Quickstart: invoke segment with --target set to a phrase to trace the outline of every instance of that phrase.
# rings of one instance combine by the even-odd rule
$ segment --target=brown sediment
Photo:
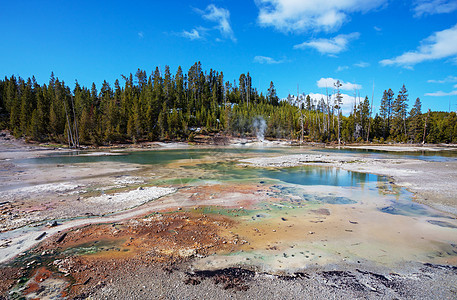
[[[52,272],[47,269],[44,267],[40,267],[32,278],[33,278],[26,286],[24,293],[25,294],[35,293],[39,291],[40,287],[39,284],[52,276]]]
[[[111,275],[125,264],[134,265],[143,265],[160,264],[163,268],[196,256],[202,257],[216,253],[228,253],[237,249],[236,236],[228,231],[235,223],[227,217],[216,215],[207,215],[191,212],[179,212],[176,213],[155,214],[139,219],[113,224],[92,225],[66,232],[65,240],[58,241],[62,235],[56,235],[44,241],[32,251],[32,255],[53,253],[47,260],[47,267],[39,267],[22,291],[22,296],[31,295],[45,289],[41,283],[49,282],[48,278],[61,278],[60,285],[67,285],[71,280],[72,284],[67,289],[70,297],[83,294],[88,291],[95,289],[112,279]],[[11,280],[0,286],[0,293],[5,293],[18,278],[24,275],[18,270],[2,268],[0,272]]]
[[[7,291],[16,283],[17,279],[22,277],[25,273],[24,268],[8,266],[8,267],[3,266],[1,267],[0,268],[0,298]]]
[[[18,284],[14,289],[10,291],[10,297],[14,298],[41,299],[60,299],[68,296],[67,291],[70,285],[70,280],[58,273],[54,272],[48,267],[41,266],[35,269],[29,279],[22,278],[17,282],[22,284]],[[2,288],[0,291],[3,293],[6,291]]]
[[[225,249],[230,236],[227,232],[234,222],[223,216],[211,216],[198,214],[190,212],[181,212],[183,213],[155,214],[142,218],[114,224],[91,225],[68,232],[63,240],[59,242],[60,236],[53,236],[39,246],[35,251],[43,251],[58,248],[62,251],[71,248],[75,248],[93,243],[98,249],[97,244],[111,244],[111,248],[96,252],[91,257],[109,257],[113,255],[117,257],[131,257],[153,251],[160,254],[182,256],[183,250],[192,249],[195,254],[207,255],[215,251]]]

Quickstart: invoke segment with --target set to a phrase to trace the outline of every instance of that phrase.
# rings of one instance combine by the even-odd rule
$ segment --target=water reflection
[[[346,171],[338,168],[330,167],[302,166],[300,167],[287,168],[271,170],[263,170],[261,173],[263,177],[275,179],[292,184],[305,185],[321,185],[340,186],[344,187],[351,186],[358,186],[363,183],[377,181],[379,176],[376,175]]]

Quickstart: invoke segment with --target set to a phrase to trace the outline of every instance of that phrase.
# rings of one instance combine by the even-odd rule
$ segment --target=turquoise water
[[[196,180],[200,181],[209,180],[215,180],[223,182],[240,181],[276,182],[304,186],[338,186],[342,187],[359,186],[364,183],[379,182],[387,182],[384,177],[371,174],[345,171],[336,167],[304,166],[285,168],[250,168],[238,166],[238,160],[247,157],[261,157],[265,155],[275,155],[305,153],[302,148],[273,148],[233,147],[231,148],[217,148],[197,149],[193,148],[123,152],[115,152],[119,155],[104,155],[90,156],[92,151],[60,153],[38,158],[24,159],[17,162],[32,165],[63,165],[83,163],[112,162],[123,164],[139,164],[147,166],[156,165],[164,166],[179,161],[184,162],[180,168],[191,171],[188,175],[178,170],[178,174],[182,173],[182,177],[168,178],[168,182],[179,182],[179,180]],[[355,153],[360,150],[327,150],[323,151],[328,151],[348,153]],[[384,154],[376,152],[367,152],[379,156]],[[193,160],[199,160],[194,163]]]
[[[103,161],[123,163],[129,163],[149,165],[160,164],[167,164],[178,160],[189,159],[200,159],[207,155],[216,156],[228,154],[239,154],[240,157],[248,153],[268,154],[269,153],[280,153],[282,150],[267,148],[243,148],[222,148],[200,149],[181,149],[159,150],[124,152],[115,152],[119,155],[110,155],[90,156],[91,151],[83,152],[67,152],[63,154],[59,153],[43,157],[20,160],[16,161],[19,163],[38,164],[63,164],[86,163],[103,162]]]
[[[303,152],[298,148],[288,148],[284,149],[266,148],[213,148],[209,149],[183,149],[161,150],[126,152],[119,152],[115,155],[87,156],[92,152],[70,152],[65,154],[53,155],[37,158],[27,159],[18,161],[19,163],[36,164],[64,164],[87,163],[105,162],[130,163],[146,165],[164,165],[178,161],[200,159],[207,157],[212,159],[216,158],[217,162],[203,163],[182,167],[195,170],[215,171],[210,177],[201,179],[213,179],[218,175],[222,176],[221,180],[254,180],[258,178],[271,179],[293,184],[312,185],[356,186],[361,183],[379,180],[378,176],[370,174],[350,172],[335,168],[307,166],[277,169],[245,168],[241,168],[237,166],[236,159],[244,158],[247,154],[257,156],[262,156],[262,154],[281,154],[298,153]]]
[[[162,150],[156,150],[127,152],[115,152],[119,155],[93,156],[85,155],[91,153],[91,151],[82,151],[58,153],[39,158],[18,160],[19,163],[44,164],[60,164],[89,163],[105,161],[112,162],[143,164],[147,165],[156,164],[167,164],[178,160],[187,159],[200,159],[206,156],[223,156],[228,154],[241,158],[247,154],[261,155],[262,154],[298,154],[305,153],[302,148],[272,148],[268,147],[264,148],[260,147],[222,147],[220,148],[197,149],[193,148]],[[427,161],[448,161],[457,160],[457,151],[432,151],[410,152],[391,152],[379,150],[355,149],[312,149],[309,151],[315,151],[331,153],[354,154],[362,154],[366,157],[377,158],[409,158]]]
[[[379,176],[371,174],[352,172],[342,170],[338,168],[328,167],[302,166],[300,167],[286,168],[270,170],[264,170],[260,172],[264,177],[280,180],[287,183],[301,185],[318,185],[341,186],[345,187],[348,186],[359,186],[361,183],[379,181]]]
[[[239,167],[237,162],[219,162],[215,163],[205,163],[184,167],[186,169],[212,171],[209,175],[207,174],[200,176],[200,179],[217,179],[223,181],[233,181],[240,180],[257,181],[260,183],[266,181],[279,181],[284,183],[308,186],[314,185],[341,186],[345,187],[352,186],[358,186],[363,183],[379,181],[381,177],[376,175],[363,173],[352,172],[333,167],[311,166],[303,166],[274,169],[268,168],[245,168]]]
[[[237,160],[249,156],[259,156],[275,154],[289,154],[304,153],[301,148],[244,148],[221,148],[195,149],[191,148],[181,149],[141,151],[127,152],[116,152],[120,155],[88,156],[91,152],[76,152],[22,160],[18,162],[32,165],[37,164],[61,164],[94,163],[107,161],[126,164],[133,163],[147,166],[154,165],[165,166],[170,163],[182,161],[183,165],[169,178],[162,178],[150,183],[157,184],[186,184],[205,184],[209,181],[232,184],[240,183],[261,184],[273,184],[277,191],[278,195],[286,197],[298,197],[305,202],[333,204],[355,204],[356,200],[338,195],[324,196],[310,195],[303,189],[308,186],[355,187],[355,193],[365,193],[360,187],[364,186],[368,189],[381,193],[388,192],[386,196],[393,198],[384,205],[378,208],[380,212],[395,215],[414,216],[443,217],[442,214],[432,211],[428,207],[412,202],[412,195],[403,189],[394,190],[385,177],[371,174],[352,172],[333,167],[311,166],[304,166],[284,168],[260,168],[240,167]],[[326,149],[327,152],[355,153],[363,153],[378,157],[385,157],[394,155],[396,157],[408,157],[401,153],[387,154],[378,151]],[[424,159],[431,156],[433,160],[453,158],[454,152],[445,152],[422,154],[413,157]],[[381,191],[378,186],[380,184],[388,189]],[[201,160],[193,164],[185,164],[194,160]],[[450,155],[445,157],[440,154]]]

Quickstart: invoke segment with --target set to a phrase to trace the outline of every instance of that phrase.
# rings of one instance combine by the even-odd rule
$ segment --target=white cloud
[[[192,29],[190,32],[185,30],[181,33],[182,36],[187,38],[191,40],[196,40],[201,39],[203,38],[200,33],[197,29]]]
[[[455,76],[450,75],[445,78],[440,80],[430,80],[426,81],[429,83],[444,84],[451,84],[457,82],[457,77]],[[452,96],[457,95],[457,90],[453,90],[455,91],[448,92],[438,91],[436,92],[426,93],[425,96],[440,97],[448,96]],[[453,88],[456,89],[457,89],[457,84],[453,84]]]
[[[341,111],[343,115],[349,115],[352,111],[355,101],[355,97],[345,94],[341,94],[342,96],[342,102]],[[324,98],[325,104],[327,100],[326,95],[318,93],[310,93],[309,95],[311,99],[316,100],[316,105],[322,98],[323,100]],[[334,101],[335,99],[334,95],[330,95],[329,103],[331,106],[334,105]]]
[[[344,22],[348,20],[348,14],[358,12],[364,13],[377,8],[388,2],[387,0],[329,0],[325,1],[319,0],[254,0],[259,9],[258,23],[262,26],[271,27],[284,32],[302,32],[307,30],[324,31],[332,31],[338,29]]]
[[[137,33],[139,38],[139,39],[143,39],[144,37],[144,33],[141,31]]]
[[[457,1],[453,0],[416,0],[414,3],[414,7],[415,17],[420,17],[429,14],[429,15],[436,14],[449,13],[457,10]]]
[[[350,68],[347,66],[338,66],[338,69],[337,67],[336,72],[340,72],[348,69]]]
[[[196,10],[201,13],[204,19],[214,22],[218,24],[216,27],[221,33],[225,37],[230,39],[236,43],[236,39],[234,33],[230,24],[230,14],[229,10],[222,8],[217,8],[214,4],[210,4],[204,11]]]
[[[276,60],[270,57],[262,56],[255,56],[254,58],[254,62],[262,64],[279,64],[284,62],[284,60]]]
[[[322,78],[317,81],[317,86],[320,88],[326,88],[333,89],[338,79],[330,78]],[[340,79],[340,83],[343,85],[340,88],[340,90],[350,90],[350,91],[363,89],[362,88],[362,86],[358,84],[345,82],[341,80]]]
[[[457,77],[455,76],[451,76],[451,75],[442,80],[429,80],[426,82],[431,83],[441,83],[439,84],[450,83],[457,82]]]
[[[370,66],[370,64],[366,62],[360,62],[353,65],[360,68],[365,68]]]
[[[452,96],[457,95],[457,90],[456,90],[449,92],[445,92],[441,91],[430,93],[426,93],[425,96],[439,97],[448,96]],[[453,87],[457,88],[457,85]]]
[[[314,48],[322,54],[334,55],[339,53],[347,49],[349,42],[352,40],[358,39],[360,35],[358,32],[355,32],[350,34],[341,34],[333,38],[329,39],[325,39],[323,38],[311,40],[312,41],[302,43],[294,46],[294,49]]]
[[[380,61],[381,65],[397,65],[405,67],[410,67],[421,62],[446,58],[450,58],[457,59],[457,25],[445,30],[436,32],[422,41],[421,44],[416,51],[409,51],[397,57]]]

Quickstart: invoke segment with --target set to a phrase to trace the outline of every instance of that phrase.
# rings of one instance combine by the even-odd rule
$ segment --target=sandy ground
[[[437,266],[423,267],[411,275],[375,273],[362,267],[350,267],[324,270],[318,269],[307,272],[284,276],[253,272],[241,269],[230,269],[212,273],[200,273],[195,274],[184,272],[179,268],[186,268],[178,265],[171,273],[152,266],[135,266],[134,271],[127,265],[122,277],[116,277],[110,282],[92,294],[95,299],[111,299],[115,298],[136,299],[416,299],[418,294],[420,299],[454,299],[456,294],[454,288],[457,283],[454,269],[441,269]]]

